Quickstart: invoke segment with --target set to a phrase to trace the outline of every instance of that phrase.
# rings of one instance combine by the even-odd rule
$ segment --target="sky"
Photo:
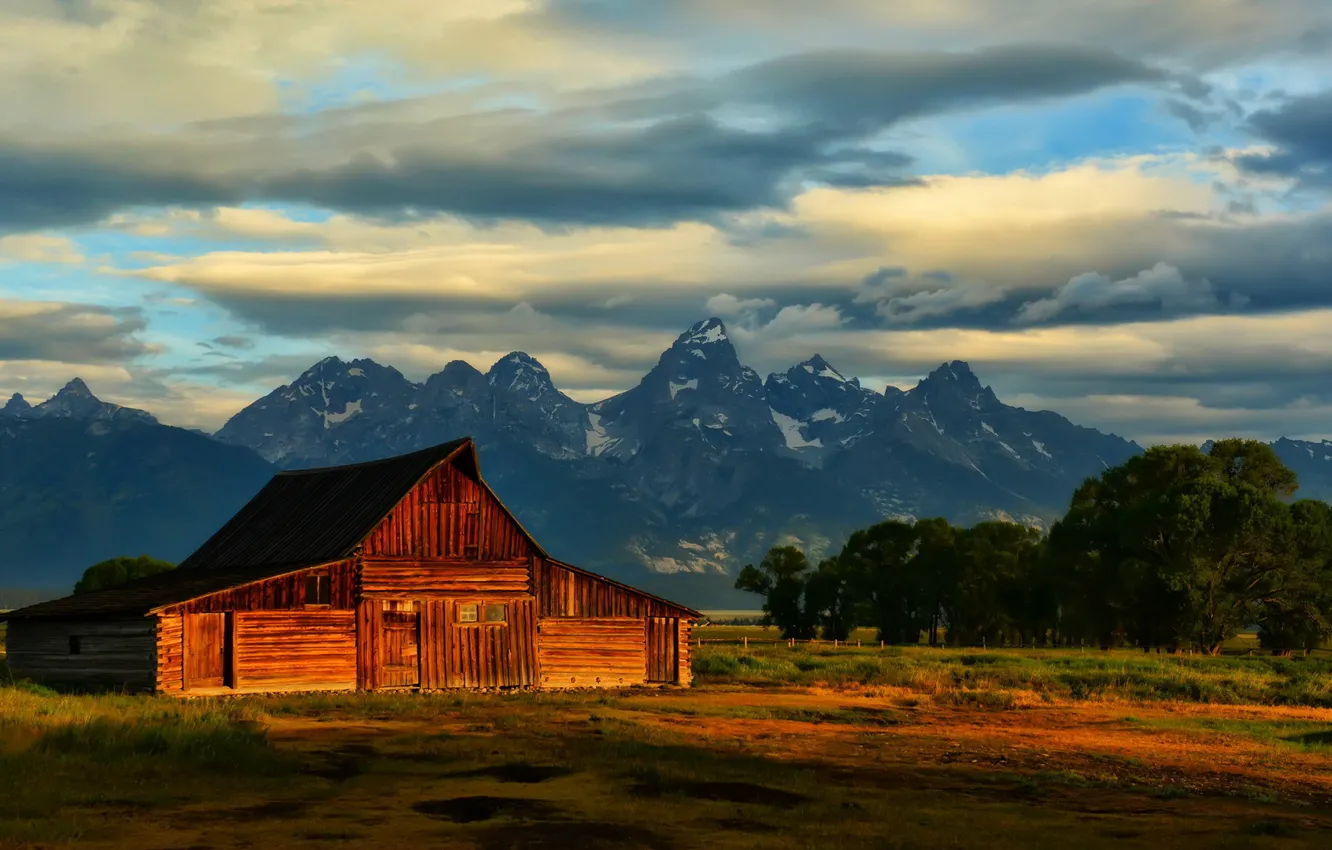
[[[1332,4],[1322,0],[622,0],[0,0],[0,390],[40,402],[77,374],[103,399],[149,410],[168,423],[210,429],[325,356],[370,357],[419,380],[460,358],[483,370],[513,349],[538,357],[569,396],[592,402],[633,386],[677,335],[699,318],[723,317],[743,361],[766,375],[819,353],[870,387],[909,386],[944,360],[963,359],[1004,400],[1152,444],[1226,436],[1332,438]]]

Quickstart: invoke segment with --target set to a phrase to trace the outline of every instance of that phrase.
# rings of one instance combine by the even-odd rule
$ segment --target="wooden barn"
[[[17,676],[59,684],[191,695],[326,690],[620,687],[641,684],[689,684],[690,628],[698,612],[554,559],[528,534],[484,482],[470,438],[368,464],[279,473],[237,514],[174,571],[98,592],[54,600],[7,613],[9,665]]]

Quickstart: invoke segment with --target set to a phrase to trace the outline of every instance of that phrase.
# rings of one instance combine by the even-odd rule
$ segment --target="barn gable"
[[[368,559],[460,559],[486,561],[522,560],[542,552],[474,471],[469,452],[457,452],[448,462],[439,464],[408,492],[364,540],[363,555]]]

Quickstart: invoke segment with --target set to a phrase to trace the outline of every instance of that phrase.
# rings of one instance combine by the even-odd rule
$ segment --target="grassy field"
[[[77,845],[99,847],[276,847],[441,846],[501,850],[505,848],[916,848],[1169,847],[1259,848],[1328,847],[1332,839],[1332,667],[1318,659],[1157,657],[1134,653],[861,649],[705,646],[697,651],[695,688],[597,693],[334,695],[187,701],[145,697],[60,695],[0,677],[0,847]]]

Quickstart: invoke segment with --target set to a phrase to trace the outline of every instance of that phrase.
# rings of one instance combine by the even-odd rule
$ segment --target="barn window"
[[[68,640],[69,642],[69,655],[76,655],[81,654],[81,638],[78,636],[70,636]]]
[[[312,573],[306,576],[306,585],[305,604],[326,606],[331,604],[331,586],[328,575],[324,573]]]
[[[505,605],[501,604],[487,604],[485,607],[485,622],[490,623],[502,623],[506,621]]]
[[[476,623],[478,620],[478,604],[470,603],[472,604],[460,604],[458,608],[458,621],[461,623]]]

